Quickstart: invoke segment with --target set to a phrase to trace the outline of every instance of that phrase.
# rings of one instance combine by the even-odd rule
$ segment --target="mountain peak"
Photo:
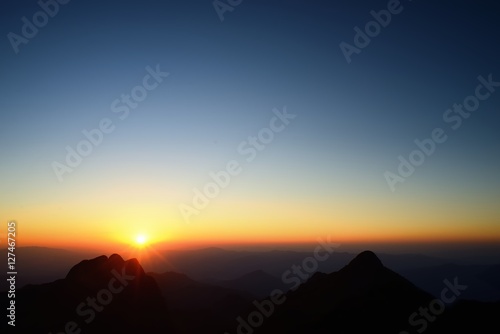
[[[383,266],[382,262],[380,260],[376,255],[374,252],[367,250],[368,251],[364,251],[359,254],[349,263],[348,267],[355,268],[372,268],[370,269],[378,268],[382,268]]]
[[[104,255],[88,260],[84,260],[71,268],[66,277],[68,280],[79,283],[86,286],[95,286],[99,280],[109,280],[114,270],[121,273],[124,269],[128,273],[141,276],[141,277],[145,275],[143,268],[135,258],[125,261],[119,254],[112,254],[109,258]]]
[[[33,333],[46,332],[59,328],[67,328],[68,320],[74,315],[75,305],[80,305],[78,315],[91,314],[96,317],[96,322],[91,318],[82,318],[80,322],[73,322],[82,328],[77,332],[96,333],[169,333],[169,323],[165,318],[167,307],[157,283],[152,277],[145,274],[138,260],[134,258],[126,261],[118,254],[114,254],[108,257],[104,255],[92,259],[84,260],[72,267],[65,278],[54,282],[41,285],[34,285],[27,289],[21,289],[15,294],[23,307],[16,309],[22,319],[32,319],[19,324],[22,333]],[[98,312],[105,311],[99,314],[89,312],[93,309]]]
[[[124,261],[122,257],[118,254],[115,253],[111,255],[108,260],[113,263],[117,263],[121,265],[125,262]]]

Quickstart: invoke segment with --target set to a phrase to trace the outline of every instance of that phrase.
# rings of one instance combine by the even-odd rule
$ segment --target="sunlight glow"
[[[137,235],[135,240],[136,244],[140,246],[144,246],[145,245],[147,241],[147,237],[145,235],[141,234],[139,235]]]

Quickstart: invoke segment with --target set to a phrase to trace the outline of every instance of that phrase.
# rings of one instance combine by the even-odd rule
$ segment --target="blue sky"
[[[18,216],[28,207],[34,213],[40,200],[56,203],[60,198],[89,194],[82,200],[92,206],[92,196],[101,186],[130,181],[130,190],[142,183],[158,189],[149,195],[160,196],[167,210],[176,210],[178,203],[191,201],[193,187],[202,187],[210,171],[221,169],[229,160],[237,158],[236,146],[269,123],[273,108],[286,109],[298,117],[252,163],[225,196],[243,201],[267,199],[313,202],[327,212],[331,201],[346,197],[352,200],[352,207],[362,206],[373,198],[386,199],[387,208],[405,203],[420,203],[424,211],[453,207],[454,202],[473,211],[490,210],[487,221],[499,220],[494,208],[500,197],[499,114],[500,91],[492,94],[457,132],[448,130],[449,139],[403,184],[392,194],[382,174],[398,169],[398,155],[408,155],[415,147],[413,140],[427,138],[435,127],[447,127],[442,118],[444,111],[474,93],[479,75],[500,81],[499,6],[495,1],[439,1],[403,1],[403,10],[348,64],[339,47],[340,42],[353,43],[355,25],[361,27],[373,19],[369,13],[387,8],[386,1],[244,1],[220,21],[211,1],[72,1],[59,7],[59,11],[16,55],[7,37],[8,32],[21,33],[23,15],[30,19],[40,8],[35,1],[3,1],[0,27],[5,36],[0,46],[1,57],[0,102],[0,182],[4,187],[2,211],[9,217]],[[74,147],[83,137],[81,130],[96,128],[103,117],[113,119],[116,128],[61,184],[52,170],[52,161],[64,161],[67,145]],[[110,109],[111,102],[142,82],[147,65],[171,73],[123,122]],[[456,217],[442,213],[446,222]],[[330,212],[332,220],[338,212]]]

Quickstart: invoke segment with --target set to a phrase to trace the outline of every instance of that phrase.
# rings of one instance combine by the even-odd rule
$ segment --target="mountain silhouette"
[[[422,305],[428,304],[433,298],[396,273],[384,267],[376,255],[369,250],[361,253],[340,271],[329,274],[316,273],[311,279],[293,291],[288,293],[284,304],[276,307],[274,314],[264,322],[262,327],[255,333],[364,333],[375,330],[387,333],[397,333],[407,327],[408,316]]]
[[[183,274],[172,272],[167,272],[162,274],[149,273],[156,281],[160,288],[164,297],[168,304],[173,323],[180,333],[222,333],[224,326],[228,324],[244,311],[256,297],[247,292],[235,290],[206,283],[198,282]]]
[[[274,276],[273,276],[262,270],[257,270],[231,280],[216,280],[206,281],[212,284],[236,290],[247,291],[259,298],[267,297],[271,291],[278,288],[286,291],[287,289],[286,285],[281,280]]]
[[[410,323],[408,318],[422,307],[429,307],[436,298],[420,289],[398,274],[386,268],[373,252],[365,251],[360,254],[341,270],[330,274],[317,273],[294,291],[287,293],[283,304],[271,307],[262,300],[260,305],[266,305],[261,310],[263,321],[254,314],[253,318],[243,315],[238,323],[234,322],[232,329],[228,329],[228,333],[280,333],[284,334],[299,333],[321,334],[326,333],[365,333],[369,332],[392,333],[419,333],[424,324],[420,317],[413,318],[414,322]],[[492,313],[498,312],[498,304],[476,303],[457,303],[460,305],[449,305],[445,314],[425,323],[426,333],[451,333],[461,326],[471,329],[492,326],[495,318]],[[253,308],[249,312],[257,310]]]
[[[347,268],[351,268],[351,270],[377,270],[383,267],[383,265],[379,258],[375,254],[374,252],[370,251],[364,251],[358,255],[348,264]]]
[[[453,333],[500,333],[500,325],[497,317],[500,315],[500,302],[495,303],[460,300],[434,322],[427,332],[430,334]]]
[[[497,318],[500,313],[500,302],[480,302],[454,299],[467,287],[462,285],[459,277],[449,277],[443,281],[444,294],[433,296],[417,287],[409,281],[386,267],[372,251],[366,251],[359,254],[340,270],[329,274],[317,272],[301,285],[281,296],[280,302],[271,302],[273,295],[263,299],[254,299],[253,295],[247,292],[195,281],[186,275],[172,272],[146,274],[136,258],[125,261],[120,255],[102,256],[82,261],[70,269],[65,278],[46,284],[25,286],[16,291],[16,328],[2,324],[6,333],[50,333],[54,334],[67,333],[167,333],[188,334],[192,333],[285,334],[308,334],[339,333],[348,334],[373,332],[407,334],[425,333],[488,332],[500,332],[500,327]],[[249,285],[250,281],[268,277],[266,273],[257,271],[235,280]],[[437,316],[427,314],[430,318],[424,318],[420,312],[424,310],[440,310]],[[497,270],[485,272],[487,280],[494,280],[497,276]],[[441,309],[438,298],[451,300]]]
[[[227,281],[236,279],[255,271],[262,271],[278,278],[294,264],[302,262],[304,258],[310,256],[310,251],[287,251],[283,250],[261,251],[237,251],[214,248],[194,250],[160,250],[149,253],[147,263],[141,263],[145,271],[160,273],[171,271],[182,273],[199,282]],[[27,284],[39,284],[52,282],[65,276],[72,267],[83,259],[94,258],[102,254],[91,251],[72,251],[41,247],[18,247],[16,252],[23,261],[19,261],[18,270],[23,275],[18,275],[16,283],[19,288]],[[462,264],[459,262],[416,254],[390,254],[376,253],[385,266],[399,273],[415,269],[432,267],[452,263]],[[318,271],[328,273],[340,270],[356,257],[357,253],[337,252],[326,261],[319,262]],[[132,250],[124,250],[119,254],[124,258],[133,258],[137,256],[136,252]],[[3,247],[0,251],[0,256],[7,257],[7,249]],[[0,282],[0,291],[5,291],[6,282]]]
[[[17,291],[16,296],[16,333],[54,333],[76,332],[80,329],[82,333],[171,333],[168,325],[166,304],[154,279],[144,273],[143,269],[136,259],[125,261],[116,253],[108,257],[102,256],[89,260],[85,260],[74,266],[64,278],[51,283],[39,285],[29,285]]]
[[[457,298],[465,300],[473,300],[487,302],[492,302],[500,300],[500,265],[459,265],[451,264],[422,268],[411,270],[398,272],[403,276],[408,279],[417,286],[434,295],[439,295],[444,286],[442,281],[444,277],[460,277],[460,283],[468,286],[468,289]]]

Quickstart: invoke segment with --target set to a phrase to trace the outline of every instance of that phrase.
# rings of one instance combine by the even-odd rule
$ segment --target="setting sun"
[[[135,240],[136,244],[140,246],[144,246],[147,242],[147,237],[145,235],[141,234],[139,235],[137,235]]]

